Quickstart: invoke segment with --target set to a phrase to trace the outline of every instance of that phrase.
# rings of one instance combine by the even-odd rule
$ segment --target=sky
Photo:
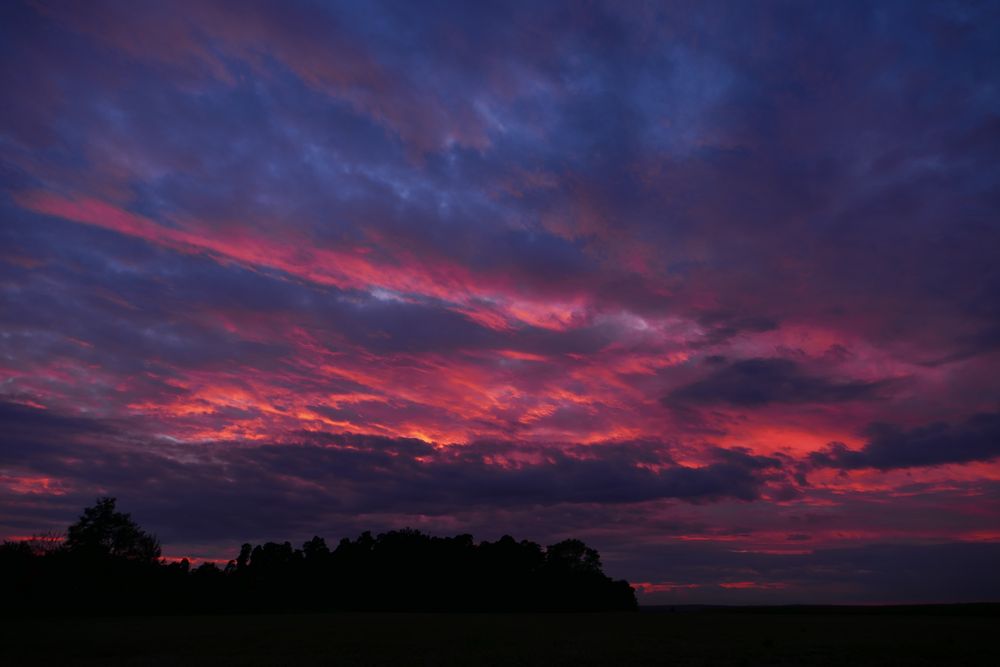
[[[632,581],[642,604],[866,603],[1000,600],[1000,92],[1000,4],[985,2],[232,2],[3,2],[0,12],[0,538],[63,530],[96,496],[111,495],[176,558],[232,559],[243,541],[329,539],[403,527],[494,540],[506,533],[545,544],[575,536],[600,550],[606,573]]]

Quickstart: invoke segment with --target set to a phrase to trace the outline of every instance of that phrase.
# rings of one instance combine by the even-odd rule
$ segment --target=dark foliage
[[[318,536],[295,549],[290,543],[243,544],[238,556],[222,569],[209,562],[192,569],[188,561],[164,563],[157,539],[141,530],[128,515],[116,511],[114,498],[101,498],[70,527],[65,541],[43,540],[7,542],[0,546],[0,575],[3,588],[21,602],[17,612],[90,613],[175,613],[365,610],[454,611],[633,610],[637,607],[634,591],[625,580],[615,581],[603,574],[599,554],[579,540],[566,540],[543,549],[539,544],[506,536],[495,542],[475,542],[470,534],[440,539],[408,528],[375,536],[366,531],[355,540],[343,539],[333,550]]]
[[[161,554],[160,546],[156,538],[144,532],[131,518],[129,514],[118,512],[115,507],[115,498],[100,498],[93,507],[86,508],[77,522],[69,527],[65,544],[67,551],[93,559],[107,558],[148,563],[152,563],[158,560]]]

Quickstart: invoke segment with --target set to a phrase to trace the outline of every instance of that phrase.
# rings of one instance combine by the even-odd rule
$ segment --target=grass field
[[[0,665],[202,665],[220,667],[232,665],[687,665],[1000,665],[998,643],[999,617],[993,612],[964,614],[887,612],[867,613],[715,610],[677,613],[598,614],[385,614],[381,613],[172,617],[3,619]]]

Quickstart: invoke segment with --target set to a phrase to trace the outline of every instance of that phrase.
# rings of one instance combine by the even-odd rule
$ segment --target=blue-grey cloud
[[[710,372],[707,377],[674,390],[663,401],[665,405],[681,404],[727,404],[744,407],[755,407],[775,403],[829,403],[876,398],[887,386],[887,382],[880,382],[832,379],[809,373],[793,360],[780,358],[757,358],[737,361]]]
[[[870,468],[886,470],[991,460],[1000,457],[1000,413],[980,413],[972,416],[960,423],[936,423],[909,429],[890,424],[878,423],[870,425],[866,430],[867,442],[859,449],[851,449],[842,443],[831,443],[826,449],[811,454],[809,460],[812,465],[847,470]]]

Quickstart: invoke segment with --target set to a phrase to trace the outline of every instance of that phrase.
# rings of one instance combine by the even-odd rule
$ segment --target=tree
[[[324,539],[315,535],[312,539],[303,544],[302,551],[307,561],[312,563],[319,562],[324,562],[330,556],[331,552]]]
[[[239,572],[243,572],[248,568],[250,561],[252,550],[253,549],[252,545],[248,543],[244,543],[241,547],[240,553],[235,561],[235,569]]]
[[[110,557],[145,563],[157,563],[161,553],[160,544],[156,537],[142,530],[129,514],[116,511],[116,499],[109,497],[98,498],[95,505],[84,510],[78,521],[69,527],[65,546],[70,553],[95,557]]]
[[[470,534],[438,538],[410,528],[373,535],[366,531],[353,541],[345,537],[332,553],[324,539],[315,536],[297,549],[289,542],[242,545],[238,556],[221,569],[209,561],[194,569],[186,558],[169,564],[161,559],[158,540],[140,528],[129,514],[117,511],[115,498],[102,498],[86,509],[68,530],[65,541],[53,536],[0,544],[0,589],[21,603],[17,610],[43,611],[55,601],[60,611],[83,613],[139,613],[319,610],[508,611],[573,610],[636,610],[635,592],[626,581],[614,581],[603,573],[599,553],[579,540],[565,540],[544,549],[537,543],[504,535],[499,541],[476,543]]]
[[[562,570],[583,573],[601,573],[602,569],[599,553],[595,550],[586,546],[582,541],[575,539],[568,539],[548,547],[546,551],[546,561],[549,566]]]

